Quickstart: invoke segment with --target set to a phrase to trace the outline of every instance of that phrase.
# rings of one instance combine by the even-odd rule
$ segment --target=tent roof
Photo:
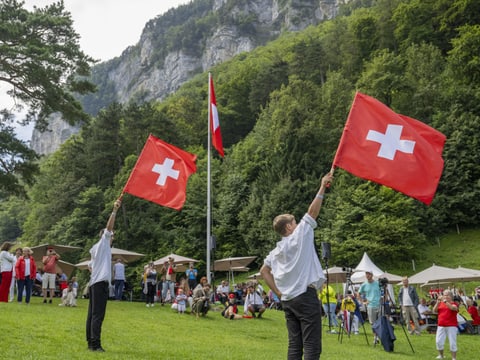
[[[174,260],[174,264],[180,264],[191,263],[189,262],[196,263],[200,261],[195,259],[194,259],[183,256],[176,254],[172,253],[170,254],[165,256],[161,258],[154,261],[154,265],[156,266],[160,266],[164,264],[166,262],[168,262],[169,258],[173,258]]]
[[[432,283],[432,285],[436,282],[453,282],[474,281],[480,279],[480,273],[472,273],[470,268],[466,271],[458,268],[454,269],[433,264],[432,266],[410,277],[409,278],[409,284],[423,284]]]
[[[384,272],[379,268],[375,265],[366,252],[364,252],[363,256],[357,267],[354,268],[354,272],[351,277],[351,281],[354,283],[358,283],[366,281],[365,272],[367,271],[372,272],[375,277],[381,277]]]

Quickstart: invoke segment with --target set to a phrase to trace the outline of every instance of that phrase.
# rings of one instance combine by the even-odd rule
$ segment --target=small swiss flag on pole
[[[209,118],[210,126],[212,137],[212,143],[215,149],[217,150],[221,157],[224,157],[224,152],[221,133],[217,107],[213,81],[211,74],[209,74]]]
[[[173,209],[180,210],[183,206],[186,199],[186,187],[189,176],[196,172],[196,155],[187,152],[150,135],[124,188],[122,193],[127,193]]]
[[[357,176],[392,188],[429,205],[433,200],[443,169],[444,162],[442,157],[442,153],[446,138],[442,133],[417,120],[396,113],[384,104],[373,98],[357,92],[350,111],[332,167],[339,167]]]

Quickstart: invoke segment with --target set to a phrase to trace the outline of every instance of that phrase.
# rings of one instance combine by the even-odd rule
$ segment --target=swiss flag
[[[124,188],[122,191],[164,206],[180,210],[185,202],[186,196],[186,187],[189,176],[196,172],[196,155],[187,152],[150,135]]]
[[[340,142],[333,164],[334,167],[339,167],[359,177],[379,183],[392,188],[418,200],[428,205],[432,203],[443,169],[442,151],[446,140],[445,135],[417,120],[396,113],[376,99],[360,93],[356,93]]]
[[[217,150],[221,157],[224,157],[224,151],[223,147],[218,114],[214,89],[213,80],[211,76],[209,76],[209,80],[210,102],[210,120],[209,118],[211,132],[212,136],[212,143],[215,149]]]

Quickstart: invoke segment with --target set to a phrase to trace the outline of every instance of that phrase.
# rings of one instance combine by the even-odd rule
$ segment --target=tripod
[[[382,321],[387,324],[391,327],[388,317],[391,313],[389,304],[392,303],[391,298],[389,294],[387,286],[389,280],[385,279],[379,279],[382,294],[381,295],[381,301],[380,316],[377,321]],[[415,353],[412,345],[408,336],[407,335],[403,319],[401,319],[400,322],[402,329],[413,353]],[[393,344],[392,346],[392,352],[393,350]],[[393,334],[393,327],[392,332]]]
[[[339,326],[338,340],[342,343],[344,334],[345,332],[349,338],[354,320],[354,316],[357,316],[359,324],[361,322],[363,332],[367,345],[369,345],[368,339],[364,325],[364,322],[359,310],[359,304],[353,297],[355,293],[353,285],[351,281],[351,271],[347,271],[346,278],[346,283],[344,293],[344,298],[342,302],[342,309],[344,305],[348,298],[354,307],[354,309],[347,310],[347,309],[340,310],[343,311],[343,319]],[[352,298],[349,298],[349,293],[350,291],[352,295]],[[350,310],[355,310],[351,312]]]

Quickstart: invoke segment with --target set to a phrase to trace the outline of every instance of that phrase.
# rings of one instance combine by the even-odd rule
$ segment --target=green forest
[[[435,242],[437,237],[458,229],[479,228],[480,219],[480,2],[473,0],[367,0],[350,2],[336,18],[298,33],[287,33],[271,43],[212,68],[222,135],[226,153],[223,159],[213,152],[212,167],[212,233],[217,238],[213,259],[230,256],[258,256],[257,266],[279,239],[273,232],[272,221],[277,214],[289,212],[301,218],[319,187],[321,177],[330,169],[355,92],[359,91],[376,98],[397,112],[419,120],[444,133],[447,139],[443,154],[445,165],[434,201],[428,206],[390,189],[355,177],[340,169],[335,171],[335,179],[326,196],[316,232],[316,241],[332,243],[332,264],[354,266],[365,250],[380,267],[398,268],[420,257],[423,245]],[[39,172],[31,184],[26,184],[26,196],[3,196],[0,212],[0,235],[2,239],[33,245],[49,243],[75,245],[83,248],[80,258],[86,258],[99,230],[105,225],[114,201],[120,194],[149,134],[197,155],[197,173],[190,177],[187,189],[187,201],[180,212],[125,194],[117,219],[114,246],[146,254],[145,260],[156,259],[172,252],[201,260],[199,267],[204,274],[206,254],[208,73],[197,76],[163,102],[112,104],[102,110],[54,154],[39,160]],[[129,266],[131,277],[142,269]]]

